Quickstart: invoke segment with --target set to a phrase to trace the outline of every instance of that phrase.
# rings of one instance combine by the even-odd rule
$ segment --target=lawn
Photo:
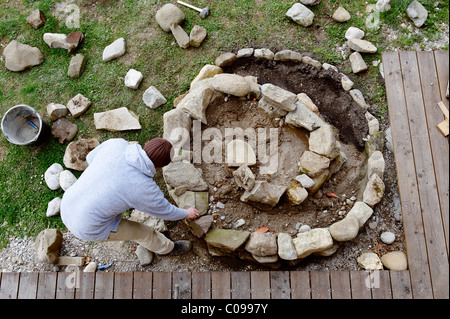
[[[374,16],[367,7],[377,2],[372,0],[322,0],[321,4],[311,8],[316,16],[313,24],[309,29],[296,24],[284,15],[295,1],[239,0],[196,0],[197,7],[211,6],[211,16],[202,20],[196,11],[181,7],[187,17],[182,27],[188,32],[197,24],[207,29],[209,35],[199,48],[180,49],[173,36],[160,28],[154,18],[156,11],[170,1],[146,0],[79,0],[65,1],[80,11],[78,29],[67,23],[67,16],[59,16],[54,12],[62,1],[40,0],[10,0],[0,2],[0,52],[12,40],[38,47],[46,57],[43,64],[20,73],[10,72],[4,67],[4,57],[0,57],[0,117],[13,105],[24,104],[32,106],[51,124],[46,112],[46,105],[52,102],[65,104],[78,93],[85,95],[92,103],[91,108],[79,119],[67,118],[79,126],[78,138],[96,137],[101,143],[114,136],[144,143],[149,139],[162,136],[162,115],[173,107],[174,99],[187,91],[192,80],[205,64],[214,64],[215,58],[224,51],[236,51],[243,47],[266,48],[276,51],[287,49],[312,53],[319,61],[335,64],[344,72],[351,73],[350,63],[340,54],[339,49],[345,42],[345,31],[353,25],[366,31],[366,39],[374,43],[379,49],[376,54],[364,55],[370,70],[361,75],[351,75],[357,87],[364,92],[373,114],[377,115],[382,123],[387,124],[387,106],[384,88],[378,67],[372,65],[373,61],[381,60],[381,53],[388,49],[415,49],[417,43],[438,41],[445,27],[448,37],[449,1],[421,0],[430,14],[424,27],[418,33],[405,13],[409,0],[394,0],[390,11]],[[46,185],[43,176],[46,169],[55,162],[63,164],[62,160],[66,146],[52,140],[42,148],[33,150],[27,147],[12,145],[0,133],[0,247],[5,246],[11,236],[33,236],[43,229],[50,227],[65,229],[59,217],[46,218],[47,203],[55,197],[62,196],[62,191],[50,191]],[[69,33],[76,30],[82,31],[85,37],[77,53],[83,53],[88,61],[84,74],[76,81],[66,75],[71,56],[66,50],[49,48],[43,40],[43,33]],[[125,106],[139,116],[142,127],[141,131],[114,133],[95,130],[92,114]],[[102,60],[102,52],[105,47],[121,36],[127,40],[127,54],[106,64]],[[154,86],[167,98],[168,103],[155,110],[148,108],[142,101],[142,93],[150,86]],[[124,76],[131,67],[143,73],[144,79],[137,91],[132,90],[124,86]],[[44,26],[35,31],[25,20],[30,12],[37,8],[42,10],[47,20]],[[330,17],[340,4],[352,14],[352,20],[339,24]],[[368,21],[379,21],[379,28],[368,28]],[[387,39],[386,29],[399,34],[394,38]],[[448,43],[442,48],[448,50]]]

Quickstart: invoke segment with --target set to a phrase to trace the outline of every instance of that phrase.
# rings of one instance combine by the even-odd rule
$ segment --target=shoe
[[[169,253],[168,252],[167,256],[179,256],[184,254],[188,252],[192,249],[192,242],[187,240],[180,240],[174,242],[174,246],[173,250]]]

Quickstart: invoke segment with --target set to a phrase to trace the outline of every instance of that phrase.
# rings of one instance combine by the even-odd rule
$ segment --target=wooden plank
[[[408,262],[410,268],[413,291],[418,298],[432,298],[431,285],[431,281],[427,257],[425,237],[422,220],[415,168],[413,157],[411,139],[404,92],[402,71],[398,52],[384,52],[382,55],[390,120],[399,189],[407,250]]]
[[[55,299],[56,297],[56,291],[57,273],[55,272],[40,272],[38,276],[38,286],[36,299]]]
[[[250,275],[251,285],[251,299],[271,299],[271,279],[269,271],[252,271]]]
[[[192,292],[191,273],[189,272],[174,272],[172,275],[173,286],[172,291],[173,289],[173,299],[191,299],[192,297]]]
[[[211,297],[211,276],[209,272],[193,272],[192,275],[192,299],[210,299]]]
[[[95,286],[94,299],[111,299],[113,298],[114,288],[114,273],[112,272],[97,272],[95,278]]]
[[[390,271],[391,286],[393,299],[413,299],[410,278],[410,272],[406,270],[407,271]]]
[[[171,290],[172,282],[172,274],[169,272],[153,272],[153,299],[171,299],[171,294],[172,294]]]
[[[372,277],[374,278],[372,288],[371,286],[372,292],[372,298],[375,299],[392,299],[392,293],[391,286],[390,275],[389,271],[381,271],[377,270],[372,272]]]
[[[270,273],[271,283],[271,287],[272,299],[290,299],[291,296],[290,281],[289,271],[271,271]]]
[[[290,275],[291,285],[291,298],[294,299],[311,299],[311,291],[310,276],[309,271],[292,271]]]
[[[0,299],[17,299],[18,294],[19,284],[20,273],[14,272],[15,273],[7,272],[3,272],[5,273],[1,273],[0,290]]]
[[[18,299],[36,299],[37,294],[38,280],[38,273],[36,272],[24,272],[20,274],[19,286],[18,295]]]
[[[350,276],[349,271],[330,271],[330,277],[331,295],[332,299],[351,299],[351,295]]]
[[[114,276],[114,299],[132,299],[133,295],[133,273],[131,272],[116,272]]]
[[[133,278],[133,299],[150,299],[152,298],[153,286],[153,273],[151,272],[135,272]]]
[[[448,136],[447,139],[447,145],[443,139],[439,141],[442,153],[448,152],[446,157],[439,158],[435,155],[434,162],[435,168],[442,173],[441,169],[448,169],[442,175],[440,174],[436,176],[439,198],[441,206],[442,218],[443,222],[447,248],[447,254],[449,254],[449,178],[448,174],[449,160],[448,153],[449,155]],[[449,52],[447,51],[440,50],[434,52],[437,74],[438,77],[441,100],[449,110],[449,100],[446,96],[447,88],[449,81]],[[439,164],[435,162],[439,160]]]
[[[372,299],[371,290],[371,283],[372,279],[368,276],[370,276],[370,271],[361,271],[355,270],[357,271],[350,271],[350,279],[352,295],[352,299]]]
[[[449,187],[448,160],[449,154],[448,141],[436,128],[436,123],[442,119],[442,112],[435,106],[440,100],[440,95],[433,51],[425,51],[417,53],[420,76],[425,108],[426,118],[428,125],[428,131],[431,147],[434,169],[432,172],[424,172],[424,174],[417,168],[423,216],[423,221],[425,230],[434,297],[440,299],[449,299],[449,271],[448,256],[444,231],[443,218],[448,215],[448,210],[442,211],[440,205],[439,196],[437,192],[437,179],[441,180],[441,187],[444,187],[442,196],[448,198]],[[440,165],[446,163],[445,167]],[[425,167],[424,163],[421,167]],[[431,173],[429,177],[427,173]]]
[[[232,299],[250,299],[251,297],[250,272],[231,272],[231,295]]]
[[[60,272],[57,274],[56,299],[75,299],[75,291],[77,286],[80,283],[79,278],[81,272]]]
[[[230,273],[228,272],[212,272],[211,275],[212,299],[231,299],[231,282]]]
[[[310,271],[311,287],[311,293],[312,299],[331,299],[331,293],[330,280],[329,271]]]
[[[95,273],[91,272],[81,272],[80,275],[80,281],[79,286],[76,287],[75,296],[76,299],[93,299],[94,297],[95,277],[96,277]]]

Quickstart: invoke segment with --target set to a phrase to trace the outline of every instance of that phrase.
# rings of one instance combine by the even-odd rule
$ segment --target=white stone
[[[298,230],[298,234],[299,233],[309,232],[311,229],[309,225],[301,225]]]
[[[3,51],[3,55],[5,56],[5,67],[9,70],[15,72],[19,72],[34,66],[40,65],[44,60],[44,56],[40,50],[36,47],[32,47],[28,45],[20,43],[13,39],[6,47]]]
[[[351,26],[351,27],[348,28],[346,32],[345,37],[347,40],[354,39],[352,38],[360,39],[364,38],[365,34],[366,33],[362,30],[356,27]]]
[[[226,145],[226,164],[230,167],[238,167],[243,165],[250,166],[256,165],[256,156],[254,151],[252,147],[247,143],[241,140],[233,140]]]
[[[67,108],[71,114],[74,118],[77,118],[83,114],[90,107],[91,103],[88,98],[87,98],[81,94],[77,94],[75,97],[70,100],[67,104]]]
[[[331,125],[326,124],[311,132],[309,140],[309,147],[310,151],[314,152],[320,155],[326,156],[330,159],[334,159],[338,156],[340,152],[339,145],[336,139],[334,129]]]
[[[303,56],[302,61],[302,62],[313,66],[317,68],[317,69],[321,69],[322,67],[322,63],[317,60],[314,59],[308,56]]]
[[[244,192],[240,199],[244,202],[248,202],[249,201],[259,203],[273,207],[278,203],[281,197],[284,193],[287,187],[281,186],[271,184],[265,181],[256,181],[253,189],[249,192]]]
[[[126,50],[126,43],[124,38],[119,38],[109,45],[104,49],[102,58],[104,62],[107,62],[119,57],[125,54]]]
[[[125,86],[126,86],[132,89],[138,89],[139,86],[143,78],[143,74],[140,72],[134,69],[130,69],[127,73],[125,77]]]
[[[378,0],[376,4],[376,10],[379,12],[383,12],[387,11],[391,9],[390,2],[392,0]]]
[[[314,182],[308,175],[304,174],[294,177],[304,188],[309,188],[314,186]]]
[[[318,108],[311,99],[306,93],[300,93],[298,94],[297,95],[298,101],[302,103],[309,109],[317,115],[319,115],[319,110]],[[330,65],[330,67],[334,67],[332,66]]]
[[[359,227],[359,221],[355,218],[351,216],[347,216],[346,218],[331,225],[329,229],[330,233],[334,240],[341,242],[346,241],[352,240],[358,235]]]
[[[408,264],[407,260],[407,256],[404,252],[398,251],[392,251],[382,256],[381,259],[382,264],[388,269],[393,270],[407,270]]]
[[[320,127],[326,123],[315,113],[308,107],[303,103],[298,100],[295,104],[295,110],[288,113],[285,118],[286,124],[288,124],[297,127],[301,127],[307,129],[308,131],[312,131]]]
[[[392,244],[395,240],[395,234],[391,232],[383,232],[380,236],[381,241],[386,244]]]
[[[259,49],[255,49],[254,52],[254,57],[257,58],[265,59],[270,60],[274,60],[275,55],[274,54],[272,51],[266,48],[263,48]]]
[[[207,124],[206,114],[206,110],[214,94],[214,90],[209,87],[210,79],[205,79],[200,81],[196,82],[187,95],[181,100],[176,108],[190,115],[193,119],[201,121],[203,124]]]
[[[318,177],[329,167],[330,163],[330,159],[324,156],[315,153],[311,151],[305,151],[302,155],[298,163],[300,173],[305,174],[312,178]]]
[[[297,253],[291,235],[290,235],[286,233],[280,233],[277,238],[278,250],[278,254],[282,260],[296,260],[297,258]]]
[[[274,60],[277,61],[283,61],[298,62],[298,63],[302,62],[303,58],[302,54],[301,54],[298,52],[290,50],[284,50],[277,52],[274,57]]]
[[[135,130],[139,130],[142,128],[139,122],[138,116],[133,112],[125,107],[122,107],[117,109],[109,111],[98,113],[94,113],[94,123],[97,130],[106,130],[114,132],[120,131]]]
[[[157,11],[155,15],[155,18],[160,27],[166,32],[170,32],[170,28],[171,24],[181,24],[185,19],[185,15],[183,11],[178,7],[173,4],[169,3],[166,4]]]
[[[351,15],[350,14],[345,8],[341,7],[339,7],[334,13],[332,16],[333,20],[334,20],[341,23],[345,22],[351,19]]]
[[[375,173],[380,177],[382,178],[384,174],[385,168],[385,161],[383,155],[380,151],[374,151],[368,160],[368,170],[367,168],[368,173],[368,177],[372,176]]]
[[[351,38],[348,42],[350,49],[351,49],[358,52],[367,53],[376,53],[377,51],[377,47],[370,42],[365,40],[355,38]]]
[[[271,103],[286,111],[293,111],[296,109],[297,95],[282,88],[269,83],[262,85],[261,90],[263,96]]]
[[[363,194],[363,201],[367,204],[372,207],[380,202],[382,198],[384,195],[385,189],[385,185],[382,179],[375,173],[370,176],[370,177]]]
[[[369,106],[366,102],[364,97],[361,91],[357,89],[351,89],[349,93],[353,99],[359,106],[365,110],[366,110],[370,107]]]
[[[407,13],[410,18],[414,23],[416,27],[422,27],[427,19],[428,17],[428,12],[422,4],[416,0],[414,0],[407,8]]]
[[[354,84],[354,82],[349,79],[345,74],[341,73],[341,82],[342,86],[345,91],[350,91],[352,88]]]
[[[232,74],[222,73],[214,76],[210,83],[211,88],[217,91],[239,97],[243,97],[250,93],[251,88],[247,80],[243,77],[236,74]]]
[[[71,187],[77,180],[77,179],[72,172],[68,170],[65,170],[60,173],[59,183],[60,181],[61,188],[65,191]]]
[[[363,227],[367,220],[371,217],[373,213],[373,209],[365,203],[363,202],[356,202],[352,208],[347,215],[348,216],[346,217],[351,216],[355,218],[359,221],[359,228]]]
[[[380,259],[377,254],[373,253],[363,253],[362,255],[357,258],[358,265],[363,268],[367,270],[382,270],[383,266]]]
[[[60,197],[56,197],[48,203],[48,205],[46,213],[46,217],[52,217],[58,215],[60,212],[61,199]]]
[[[262,257],[275,255],[278,251],[276,235],[271,233],[252,232],[245,246],[245,250],[249,252],[254,256],[258,256]]]
[[[305,5],[311,6],[315,6],[319,4],[320,4],[321,0],[300,0],[301,3]]]
[[[359,73],[367,70],[368,68],[363,58],[359,52],[355,52],[351,54],[349,58],[351,65],[353,73]]]
[[[237,58],[242,58],[251,57],[254,53],[254,48],[242,48],[244,49],[240,49],[237,54]]]
[[[290,18],[295,22],[305,27],[312,25],[315,16],[313,12],[301,3],[296,3],[287,11],[286,16]]]
[[[53,121],[54,121],[62,117],[65,117],[69,112],[69,111],[65,105],[54,103],[49,103],[46,108],[47,109],[47,113],[51,119]]]
[[[294,244],[296,249],[298,258],[304,258],[313,253],[316,252],[322,251],[329,248],[333,246],[333,240],[330,233],[328,229],[322,228],[316,228],[306,232],[297,234],[296,238],[293,239]]]
[[[251,191],[255,184],[255,177],[253,173],[248,166],[244,165],[241,165],[237,170],[233,172],[233,176],[235,180],[235,182],[238,186],[243,188],[247,191]]]
[[[52,190],[56,190],[60,188],[60,183],[59,181],[60,173],[64,170],[62,166],[58,163],[54,163],[48,168],[44,174],[44,179],[48,187]]]
[[[186,113],[178,109],[173,109],[163,114],[163,138],[170,141],[175,148],[175,152],[180,148],[186,145],[190,145],[190,132],[192,124],[191,117]]]
[[[168,102],[167,101],[166,99],[154,86],[150,86],[143,94],[143,98],[142,96],[143,101],[146,105],[152,109],[155,109],[164,104]]]
[[[299,205],[305,201],[308,196],[308,192],[307,191],[300,183],[295,180],[293,180],[289,185],[286,191],[287,199],[290,204],[295,205]]]
[[[195,83],[202,80],[214,77],[215,75],[223,73],[223,69],[222,68],[215,65],[206,64],[203,68],[202,68],[198,74],[191,83],[191,89]]]

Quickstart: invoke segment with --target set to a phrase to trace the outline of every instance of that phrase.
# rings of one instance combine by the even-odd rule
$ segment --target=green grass
[[[67,69],[72,56],[62,49],[50,49],[43,41],[43,34],[47,32],[67,34],[74,30],[66,26],[65,21],[52,16],[56,4],[64,1],[40,0],[12,0],[0,2],[0,44],[5,46],[12,40],[38,47],[45,56],[44,64],[16,74],[5,69],[3,59],[0,65],[0,116],[15,104],[27,104],[33,107],[51,124],[46,115],[46,105],[51,102],[65,104],[78,93],[85,95],[92,103],[91,108],[77,120],[69,119],[79,126],[79,137],[96,137],[102,142],[114,136],[145,143],[148,139],[162,135],[162,115],[173,107],[174,99],[188,90],[191,81],[205,64],[213,64],[216,57],[224,51],[235,51],[244,47],[266,47],[275,51],[286,49],[312,52],[320,61],[336,64],[343,70],[350,71],[349,65],[336,49],[345,43],[345,33],[349,26],[356,26],[366,31],[366,39],[376,44],[379,49],[378,53],[364,56],[370,70],[363,75],[353,76],[357,87],[367,94],[368,102],[376,106],[375,113],[382,121],[387,111],[384,87],[380,80],[378,69],[372,66],[372,61],[381,60],[381,52],[387,47],[382,29],[386,26],[403,34],[394,42],[394,47],[407,50],[425,38],[434,39],[439,36],[442,22],[448,25],[449,1],[421,0],[430,13],[428,21],[420,33],[411,34],[408,28],[411,24],[405,13],[409,0],[392,0],[392,10],[380,14],[381,28],[372,30],[366,28],[366,5],[375,4],[377,0],[323,0],[320,5],[311,8],[316,15],[313,26],[304,29],[284,16],[294,1],[244,0],[199,0],[194,3],[199,7],[211,6],[211,16],[202,20],[195,11],[182,7],[187,17],[182,27],[189,33],[196,23],[206,28],[209,34],[201,47],[184,50],[177,46],[172,35],[161,30],[154,18],[156,11],[170,1],[150,0],[75,0],[81,10],[80,29],[86,37],[77,52],[85,54],[88,61],[84,74],[76,81],[67,77]],[[10,236],[33,236],[46,227],[64,228],[59,217],[45,218],[48,201],[62,195],[62,191],[50,191],[43,180],[44,171],[55,162],[61,163],[66,146],[53,141],[37,150],[10,144],[0,133],[0,247],[6,245]],[[92,114],[125,106],[139,116],[143,129],[137,132],[114,133],[95,130]],[[127,55],[107,63],[102,62],[102,50],[120,36],[127,40]],[[148,109],[142,102],[142,93],[151,85],[156,86],[168,100],[167,104],[155,110]],[[144,73],[144,79],[137,91],[126,88],[123,83],[125,74],[132,67]],[[47,19],[45,25],[36,31],[24,21],[29,13],[36,8],[42,9]],[[352,20],[342,24],[334,22],[330,17],[340,4],[352,14]]]

